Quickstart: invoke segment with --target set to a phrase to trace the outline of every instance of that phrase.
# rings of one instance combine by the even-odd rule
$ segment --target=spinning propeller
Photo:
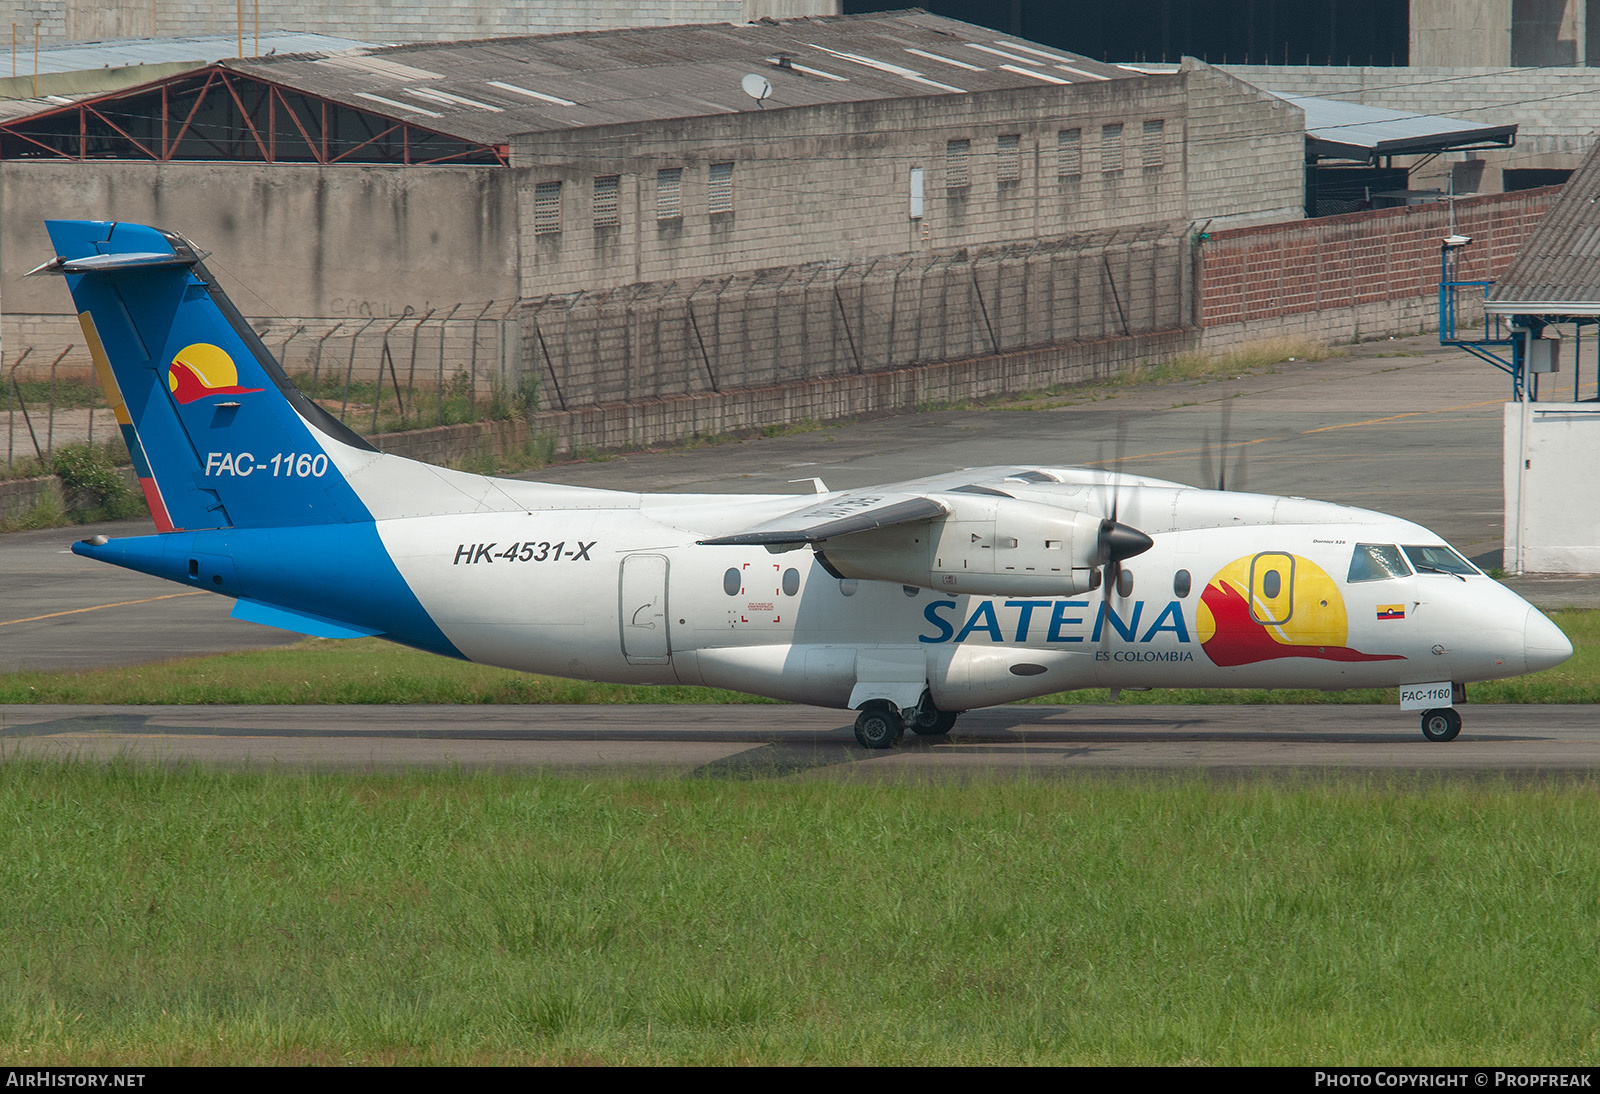
[[[1220,453],[1216,460],[1214,470],[1211,437],[1209,427],[1204,430],[1200,457],[1202,486],[1222,491],[1229,490],[1227,482],[1229,440],[1231,416],[1231,400],[1225,399],[1221,402],[1221,418],[1219,442],[1217,446]],[[1235,459],[1235,490],[1245,486],[1245,447],[1241,445]]]
[[[1121,486],[1121,465],[1126,433],[1125,421],[1119,416],[1117,425],[1116,452],[1113,463],[1112,503],[1110,516],[1102,520],[1099,529],[1095,564],[1100,567],[1100,585],[1104,599],[1107,603],[1122,574],[1122,562],[1153,547],[1153,540],[1145,533],[1119,521]]]

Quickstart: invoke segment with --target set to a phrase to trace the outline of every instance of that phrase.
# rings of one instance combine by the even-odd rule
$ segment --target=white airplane
[[[159,534],[78,542],[75,553],[234,598],[237,618],[330,638],[374,636],[472,661],[567,677],[632,683],[708,685],[859,712],[854,732],[864,748],[892,748],[905,732],[947,734],[962,711],[1082,687],[1399,688],[1401,709],[1420,710],[1425,737],[1444,742],[1459,734],[1465,683],[1544,670],[1571,656],[1570,641],[1542,612],[1478,570],[1432,531],[1391,515],[1304,499],[1212,490],[1087,468],[994,467],[956,471],[878,488],[806,495],[652,495],[578,488],[460,473],[381,453],[296,390],[183,237],[128,222],[50,221],[56,257],[32,272],[64,274]]]

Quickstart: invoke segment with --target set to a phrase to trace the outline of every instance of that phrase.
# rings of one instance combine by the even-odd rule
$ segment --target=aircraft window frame
[[[723,588],[726,595],[732,597],[738,596],[742,588],[742,575],[739,569],[734,567],[728,567],[723,576]]]
[[[800,574],[797,568],[790,567],[784,570],[781,576],[781,587],[784,595],[792,597],[798,595],[801,582]]]
[[[1173,588],[1174,594],[1178,599],[1186,599],[1192,590],[1192,575],[1188,569],[1179,569],[1174,576]]]
[[[1294,611],[1294,598],[1293,594],[1296,558],[1291,553],[1280,551],[1265,551],[1257,554],[1251,560],[1249,575],[1249,609],[1252,620],[1264,626],[1282,625],[1292,618]],[[1286,595],[1286,609],[1280,617],[1264,618],[1258,611],[1258,593],[1264,594],[1265,580],[1268,574],[1277,576],[1278,593],[1266,598],[1275,601]],[[1269,567],[1258,580],[1257,570],[1264,559]],[[1283,562],[1287,562],[1287,577],[1282,572]]]
[[[1419,574],[1462,576],[1481,576],[1481,572],[1454,549],[1445,544],[1402,545],[1401,549],[1412,568]],[[1419,559],[1417,555],[1422,555],[1425,561]]]
[[[1352,556],[1346,579],[1346,584],[1399,579],[1412,576],[1413,572],[1401,549],[1393,544],[1380,544],[1358,543],[1352,548]],[[1357,564],[1363,552],[1371,568],[1361,570],[1358,576]],[[1379,552],[1388,552],[1387,558]]]

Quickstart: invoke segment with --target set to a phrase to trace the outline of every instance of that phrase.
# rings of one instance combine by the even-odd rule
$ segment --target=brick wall
[[[1436,325],[1440,242],[1452,229],[1446,203],[1431,204],[1216,232],[1200,248],[1198,263],[1199,311],[1206,347],[1214,348],[1285,333],[1301,333],[1321,340],[1342,341],[1378,334],[1412,333]],[[1459,280],[1492,280],[1503,271],[1561,188],[1548,188],[1456,200],[1453,230],[1475,239],[1463,252],[1458,269]]]

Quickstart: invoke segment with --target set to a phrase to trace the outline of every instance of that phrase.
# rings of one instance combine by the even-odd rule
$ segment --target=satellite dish
[[[752,73],[742,77],[741,86],[743,91],[759,103],[771,95],[772,89],[770,82],[763,75]]]

